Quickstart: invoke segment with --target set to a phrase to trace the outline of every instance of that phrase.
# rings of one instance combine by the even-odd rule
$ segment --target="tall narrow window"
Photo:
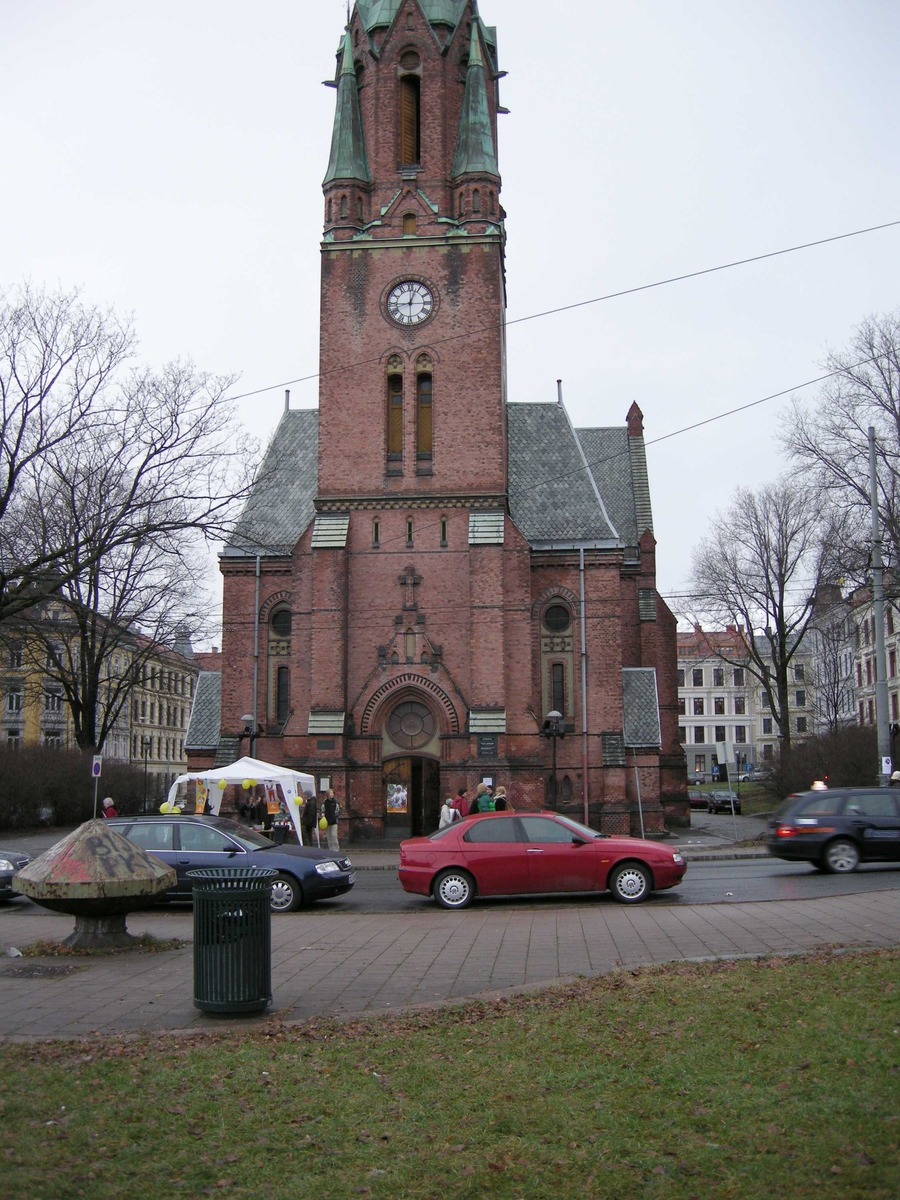
[[[417,165],[420,160],[420,79],[415,76],[406,76],[400,79],[400,153],[401,165]]]
[[[373,546],[377,547],[380,546],[380,520],[376,519],[373,522]]]
[[[465,202],[464,193],[460,191],[458,199],[458,213],[460,217],[464,216],[465,210]]]
[[[333,203],[330,197],[327,202],[326,209],[326,222],[331,223],[332,219]]]
[[[342,194],[340,204],[340,213],[341,217],[347,217],[349,212],[348,203],[348,197]]]
[[[413,544],[414,527],[412,518],[407,518],[406,524],[407,546],[412,546]]]
[[[446,546],[448,543],[448,522],[447,518],[442,518],[440,522],[440,542],[441,546]]]
[[[481,213],[481,197],[480,190],[476,188],[473,191],[472,197],[473,203],[473,213]]]
[[[388,435],[387,456],[389,461],[397,462],[402,460],[403,440],[403,377],[399,374],[390,374],[388,378]]]
[[[496,199],[494,191],[489,191],[489,199],[490,213],[495,215],[496,211]]]
[[[405,637],[406,660],[411,663],[414,659],[415,653],[415,636],[412,630],[407,630]]]
[[[417,218],[415,213],[408,213],[403,215],[403,235],[415,235],[417,231]]]
[[[552,709],[566,716],[565,674],[564,665],[560,663],[553,663],[551,669]]]
[[[363,200],[361,196],[357,198],[357,217],[360,223],[364,220],[364,211]]]
[[[433,448],[433,417],[432,394],[432,376],[428,374],[418,374],[417,382],[417,459],[426,461],[431,460]]]
[[[282,725],[287,721],[289,713],[289,668],[285,666],[279,666],[277,672],[276,717],[278,724]]]

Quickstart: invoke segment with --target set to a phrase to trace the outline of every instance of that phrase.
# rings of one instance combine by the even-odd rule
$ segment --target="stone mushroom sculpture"
[[[176,884],[175,870],[132,843],[100,818],[87,822],[24,867],[14,878],[15,889],[48,909],[75,915],[75,929],[62,945],[85,949],[115,949],[128,947],[133,941],[126,928],[126,913],[152,906],[159,895]]]

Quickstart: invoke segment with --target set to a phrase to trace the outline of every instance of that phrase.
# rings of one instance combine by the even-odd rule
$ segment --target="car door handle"
[[[180,858],[177,860],[179,865],[189,865],[192,859],[188,858]]]
[[[527,848],[527,853],[532,854],[543,854],[543,849],[536,847]]]

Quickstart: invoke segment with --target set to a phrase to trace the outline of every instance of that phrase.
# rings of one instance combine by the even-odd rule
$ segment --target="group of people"
[[[506,793],[506,789],[501,786],[496,789],[482,781],[477,787],[475,796],[470,800],[467,787],[461,786],[455,797],[445,799],[440,812],[439,828],[445,828],[455,821],[471,816],[499,811],[512,811],[512,805]]]
[[[304,843],[311,846],[314,844],[316,827],[324,834],[327,848],[335,852],[339,850],[338,833],[338,821],[340,814],[340,805],[332,788],[323,794],[322,812],[320,817],[316,798],[312,792],[304,792],[304,803],[301,813],[301,823]]]

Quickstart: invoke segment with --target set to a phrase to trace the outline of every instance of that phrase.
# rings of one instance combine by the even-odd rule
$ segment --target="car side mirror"
[[[576,836],[572,838],[572,845],[579,846],[589,844],[586,840]]]

